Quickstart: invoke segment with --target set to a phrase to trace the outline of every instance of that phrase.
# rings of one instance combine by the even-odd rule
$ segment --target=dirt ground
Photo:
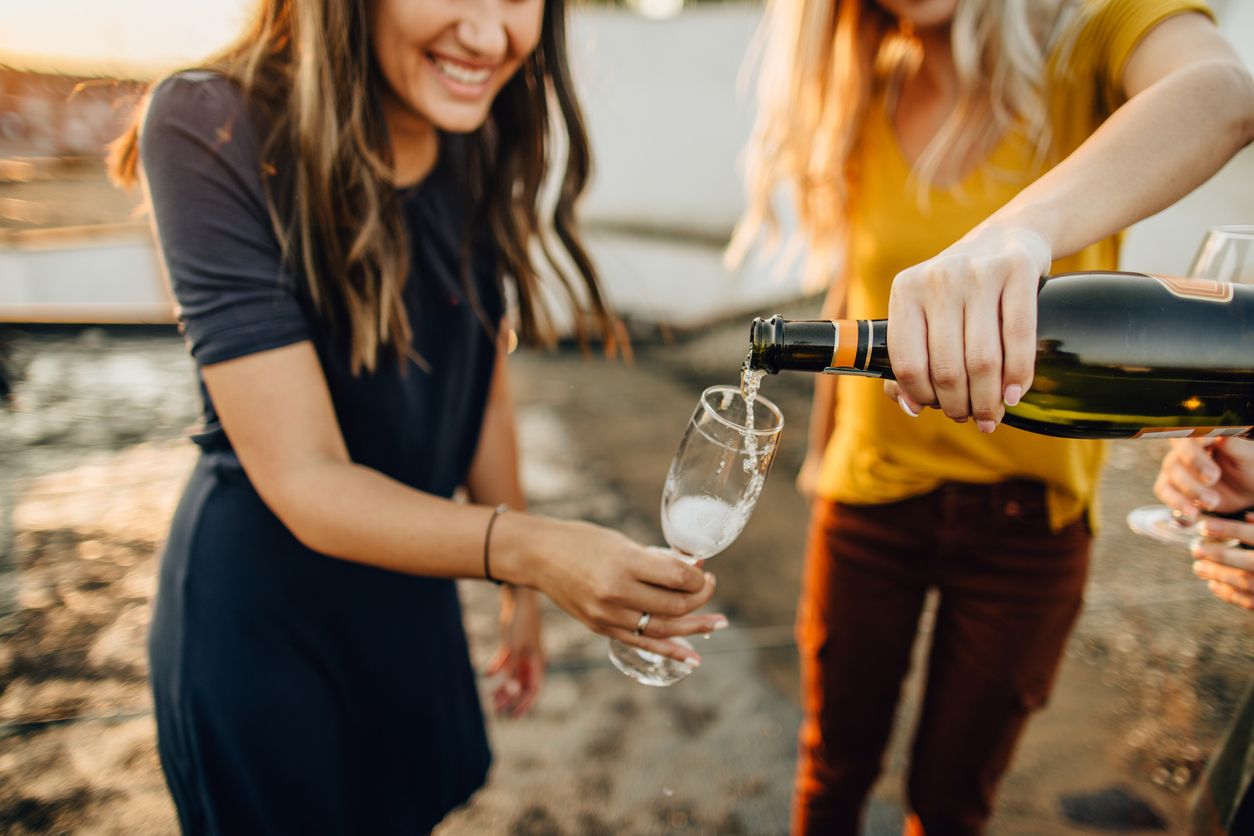
[[[192,369],[178,336],[169,329],[88,329],[11,332],[8,343],[23,374],[11,410],[0,416],[5,571],[0,580],[0,833],[167,834],[176,831],[157,765],[142,646],[158,542],[194,453],[180,435],[197,413]],[[684,684],[660,691],[632,684],[606,664],[602,642],[556,610],[547,614],[552,671],[547,690],[531,718],[492,724],[498,763],[488,788],[440,829],[440,834],[785,833],[796,724],[797,667],[791,632],[806,514],[790,484],[801,457],[809,380],[779,377],[763,385],[786,415],[785,443],[754,517],[739,541],[709,564],[719,579],[718,605],[734,626],[701,647],[708,663]],[[1060,814],[1060,797],[1122,785],[1153,806],[1172,830],[1178,826],[1199,768],[1231,710],[1249,671],[1248,621],[1212,598],[1191,577],[1184,554],[1132,536],[1120,522],[1127,509],[1152,500],[1148,488],[1162,447],[1140,443],[1115,446],[1103,488],[1103,520],[1086,611],[1076,632],[1052,705],[1035,718],[1004,787],[992,834],[1083,833]],[[666,468],[700,388],[732,378],[742,350],[743,322],[672,342],[640,340],[633,366],[583,359],[575,352],[514,355],[526,487],[538,512],[612,524],[645,542],[661,542],[656,505]],[[866,833],[887,834],[899,828],[906,722],[878,789]],[[480,582],[462,586],[476,659],[483,664],[493,645],[495,592]],[[919,683],[911,681],[903,712],[907,716]]]
[[[173,328],[8,328],[1,338],[19,379],[9,409],[0,413],[0,834],[174,834],[177,830],[157,761],[143,647],[159,542],[195,452],[183,433],[197,419],[198,397],[191,361]],[[731,617],[733,627],[700,644],[706,665],[670,690],[639,687],[608,666],[601,641],[552,607],[545,613],[551,671],[545,693],[529,718],[490,723],[497,761],[489,785],[436,831],[439,835],[594,836],[601,834],[784,834],[799,718],[797,658],[791,635],[807,512],[791,484],[803,452],[811,381],[802,376],[767,379],[762,389],[786,414],[783,448],[743,537],[708,564],[719,580],[716,606]],[[1060,801],[1073,795],[1120,787],[1153,807],[1168,832],[1178,832],[1197,776],[1248,680],[1254,653],[1248,615],[1213,599],[1191,574],[1186,553],[1136,537],[1122,522],[1129,509],[1154,501],[1149,489],[1165,446],[1158,441],[1113,444],[1101,491],[1101,526],[1085,605],[1050,705],[1033,720],[1003,787],[991,835],[1099,833],[1065,817]],[[661,543],[657,503],[667,466],[702,387],[733,381],[746,346],[749,316],[669,341],[642,328],[633,365],[584,359],[574,350],[513,356],[525,488],[536,512],[609,524],[646,543]],[[108,187],[98,169],[50,168],[30,181],[0,183],[0,228],[126,220],[137,201]],[[905,758],[919,678],[908,681],[898,731],[863,832],[870,836],[900,833]],[[484,583],[465,583],[462,592],[474,656],[481,667],[493,648],[496,592]],[[817,313],[813,302],[780,311],[793,317]],[[928,618],[920,623],[920,654],[926,649]]]

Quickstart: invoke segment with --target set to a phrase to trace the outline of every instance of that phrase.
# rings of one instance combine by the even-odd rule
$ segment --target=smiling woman
[[[542,230],[539,198],[558,130],[565,134],[566,160],[551,224],[571,276],[551,264],[568,293],[578,335],[615,347],[616,327],[574,228],[573,207],[589,175],[589,150],[565,61],[563,0],[267,0],[240,41],[208,66],[169,77],[154,89],[139,124],[115,145],[114,174],[125,183],[143,179],[185,334],[203,380],[204,425],[195,437],[202,451],[167,538],[149,643],[162,763],[185,831],[191,834],[425,834],[484,782],[490,756],[453,578],[503,580],[502,643],[493,663],[498,711],[526,711],[544,679],[536,589],[594,629],[638,648],[697,664],[694,652],[668,639],[725,626],[725,618],[688,614],[710,600],[714,582],[700,571],[599,527],[528,516],[520,488],[505,352],[507,283],[513,288],[522,340],[540,344],[552,338],[531,253]],[[465,485],[472,503],[449,501]]]

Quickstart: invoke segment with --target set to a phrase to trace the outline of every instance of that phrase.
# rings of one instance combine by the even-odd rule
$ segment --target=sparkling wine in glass
[[[756,385],[746,384],[745,393],[731,385],[706,388],[689,422],[667,476],[661,499],[661,519],[663,534],[671,549],[663,550],[690,564],[716,555],[738,538],[755,506],[777,450],[784,417],[772,402],[756,395]],[[609,652],[611,660],[621,671],[644,684],[663,686],[679,681],[693,671],[690,665],[610,639]],[[675,643],[691,647],[683,638],[674,638]]]
[[[1187,272],[1188,277],[1201,278],[1234,283],[1254,284],[1254,226],[1217,226],[1208,231]],[[1236,541],[1216,541],[1201,534],[1196,523],[1190,523],[1165,505],[1150,505],[1137,508],[1128,514],[1127,523],[1133,531],[1169,544],[1189,546],[1196,544],[1219,545],[1235,545]]]

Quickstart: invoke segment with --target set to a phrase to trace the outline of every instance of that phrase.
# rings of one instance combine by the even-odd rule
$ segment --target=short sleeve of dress
[[[218,74],[196,71],[177,75],[163,81],[152,94],[141,131],[140,158],[150,196],[161,253],[180,312],[180,322],[194,358],[202,367],[311,338],[310,322],[297,296],[295,278],[285,267],[261,180],[259,120],[237,85]]]
[[[1132,53],[1150,31],[1168,17],[1185,12],[1199,12],[1213,18],[1213,14],[1203,0],[1100,0],[1092,9],[1092,16],[1082,37],[1083,43],[1077,45],[1077,56],[1083,56],[1092,62],[1092,69],[1099,81],[1102,95],[1110,111],[1116,109],[1126,101],[1122,84],[1125,67]]]

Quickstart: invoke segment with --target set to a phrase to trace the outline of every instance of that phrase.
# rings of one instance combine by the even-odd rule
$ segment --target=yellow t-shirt
[[[1105,442],[1040,436],[1002,425],[991,435],[980,434],[973,421],[958,425],[934,409],[912,419],[883,394],[879,381],[844,377],[839,381],[835,431],[826,449],[818,485],[820,496],[850,505],[882,504],[924,494],[947,482],[991,483],[1017,477],[1045,483],[1051,524],[1055,531],[1093,508]],[[850,239],[847,257],[848,319],[886,318],[891,281],[900,271],[934,257],[1000,208],[1031,181],[1031,155],[1022,135],[1009,134],[955,190],[933,188],[921,206],[893,125],[882,104],[871,108],[853,163],[855,172],[850,208]],[[1168,16],[1185,11],[1209,12],[1199,0],[1094,0],[1071,48],[1065,72],[1060,72],[1058,55],[1050,63],[1053,159],[1066,158],[1123,102],[1122,77],[1127,58],[1148,31]],[[1051,273],[1117,269],[1119,240],[1115,236],[1052,264]]]

